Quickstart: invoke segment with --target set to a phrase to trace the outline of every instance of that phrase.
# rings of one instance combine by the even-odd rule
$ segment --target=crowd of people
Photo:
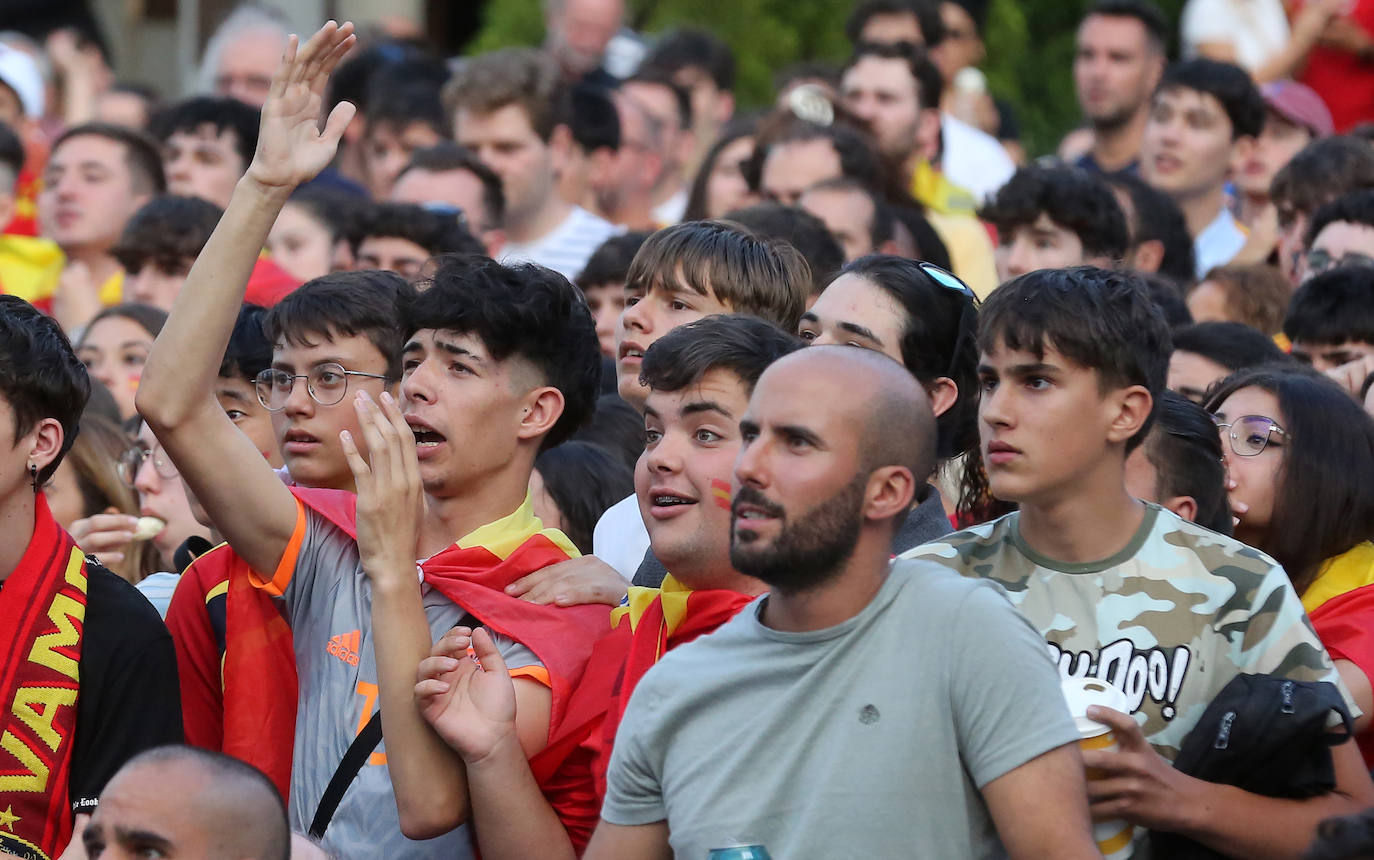
[[[979,0],[860,0],[846,25],[854,52],[840,67],[807,63],[779,72],[774,103],[755,111],[736,105],[732,48],[705,29],[632,33],[621,0],[548,0],[546,44],[444,60],[399,23],[294,35],[272,8],[240,5],[208,41],[197,95],[181,100],[112,75],[97,32],[84,27],[0,33],[0,397],[0,857],[414,858],[1374,858],[1374,125],[1374,2],[1187,3],[1178,35],[1147,0],[1096,0],[1078,24],[1073,76],[1084,120],[1053,155],[1029,163],[1010,107],[993,98],[979,69],[989,8]]]

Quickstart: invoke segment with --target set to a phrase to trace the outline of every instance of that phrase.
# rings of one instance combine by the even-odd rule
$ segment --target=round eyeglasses
[[[342,401],[347,391],[349,378],[353,376],[386,380],[386,375],[347,370],[338,363],[325,363],[312,368],[308,374],[289,374],[279,369],[268,369],[261,372],[254,379],[255,390],[260,404],[272,413],[285,409],[297,379],[306,379],[309,396],[320,406],[332,406]]]
[[[127,486],[134,487],[139,472],[145,461],[151,458],[156,474],[160,477],[168,480],[177,478],[179,474],[177,469],[160,445],[150,449],[141,441],[124,452],[115,466],[119,478]]]
[[[1248,457],[1257,455],[1270,446],[1282,447],[1274,438],[1287,436],[1286,432],[1267,416],[1241,416],[1230,422],[1217,422],[1217,429],[1229,437],[1231,449],[1237,456]]]

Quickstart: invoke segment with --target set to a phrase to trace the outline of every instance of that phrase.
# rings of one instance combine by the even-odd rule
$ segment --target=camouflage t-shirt
[[[1104,680],[1124,692],[1147,739],[1161,755],[1173,761],[1183,740],[1218,692],[1238,673],[1267,673],[1302,681],[1323,680],[1338,684],[1354,714],[1354,705],[1312,627],[1281,565],[1257,550],[1180,518],[1151,504],[1137,533],[1124,549],[1106,560],[1082,564],[1059,563],[1034,552],[1020,537],[1017,513],[925,544],[902,556],[935,560],[963,575],[995,580],[1046,640],[1063,677],[1092,677]]]

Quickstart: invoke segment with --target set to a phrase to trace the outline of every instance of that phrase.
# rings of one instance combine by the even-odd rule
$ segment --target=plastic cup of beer
[[[1111,727],[1087,718],[1087,709],[1094,704],[1129,714],[1129,704],[1123,692],[1104,681],[1092,678],[1069,678],[1062,681],[1062,691],[1080,734],[1080,748],[1085,751],[1092,750],[1116,751],[1119,747]],[[1131,855],[1134,827],[1123,820],[1094,821],[1094,838],[1105,860],[1123,860]],[[1092,768],[1087,768],[1087,780],[1101,779],[1105,775]]]

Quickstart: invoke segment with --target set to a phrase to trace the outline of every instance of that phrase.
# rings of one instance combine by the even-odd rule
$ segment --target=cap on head
[[[1334,124],[1330,111],[1320,96],[1309,87],[1295,81],[1281,80],[1264,84],[1261,88],[1261,93],[1268,108],[1285,119],[1308,130],[1316,139],[1333,134]]]

